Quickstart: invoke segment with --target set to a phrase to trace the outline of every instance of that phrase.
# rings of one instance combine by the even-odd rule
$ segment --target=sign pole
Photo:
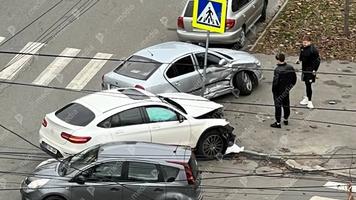
[[[207,63],[207,59],[208,53],[209,43],[210,31],[207,31],[206,45],[205,54],[204,61],[203,76],[202,94],[201,96],[204,97],[205,92],[206,88],[206,77]]]

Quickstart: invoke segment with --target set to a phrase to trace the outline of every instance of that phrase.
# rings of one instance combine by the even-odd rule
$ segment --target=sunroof
[[[139,91],[135,89],[119,89],[118,91],[125,95],[134,100],[142,100],[149,99],[150,97]]]

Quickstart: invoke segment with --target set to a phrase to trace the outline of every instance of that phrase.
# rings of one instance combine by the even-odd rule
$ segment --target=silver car
[[[246,34],[253,26],[257,21],[265,21],[266,17],[266,12],[268,0],[227,0],[226,30],[226,32],[222,34],[220,33],[210,33],[210,42],[216,44],[236,44],[237,48],[240,48],[244,46],[246,42]],[[200,42],[205,42],[206,38],[206,32],[192,27],[193,4],[193,0],[189,0],[186,5],[182,13],[178,18],[177,25],[178,26],[177,31],[178,36],[181,41]]]
[[[194,155],[189,147],[177,146],[171,146],[159,144],[138,142],[118,142],[103,144],[91,147],[76,155],[67,158],[60,162],[52,159],[43,162],[37,166],[32,176],[27,177],[23,182],[21,188],[22,200],[79,200],[83,199],[88,200],[126,200],[130,199],[141,200],[161,200],[165,199],[188,200],[202,199],[202,192],[200,187],[201,177]]]
[[[122,63],[113,71],[108,73],[103,76],[102,89],[109,89],[115,87],[135,87],[148,90],[153,93],[162,93],[183,92],[198,95],[202,95],[204,60],[204,56],[205,48],[194,44],[179,42],[168,42],[146,48],[135,53]],[[252,55],[246,52],[220,48],[210,48],[208,54],[204,97],[208,98],[212,98],[235,91],[243,95],[248,95],[259,83],[262,78],[261,62]]]

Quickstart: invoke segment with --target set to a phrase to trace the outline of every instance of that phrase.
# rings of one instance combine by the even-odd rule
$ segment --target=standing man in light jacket
[[[307,105],[308,109],[313,109],[314,107],[313,103],[312,102],[312,83],[315,83],[316,77],[316,73],[318,70],[320,63],[320,56],[318,50],[311,42],[311,37],[307,35],[308,36],[304,36],[303,40],[303,44],[300,50],[300,54],[299,59],[296,63],[302,62],[302,79],[305,83],[306,89],[306,97],[305,95],[300,103],[302,105]]]
[[[282,107],[283,109],[284,125],[288,125],[288,119],[290,115],[290,102],[289,93],[296,83],[296,78],[297,80],[295,69],[290,65],[285,62],[285,55],[282,53],[278,53],[275,57],[277,61],[277,66],[274,71],[272,90],[274,100],[275,110],[275,116],[276,122],[270,125],[274,128],[281,128]]]

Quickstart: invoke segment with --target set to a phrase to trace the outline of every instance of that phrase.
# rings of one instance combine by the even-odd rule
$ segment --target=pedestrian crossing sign
[[[193,21],[192,23],[193,27],[213,32],[224,33],[225,31],[226,9],[227,0],[194,0]]]

